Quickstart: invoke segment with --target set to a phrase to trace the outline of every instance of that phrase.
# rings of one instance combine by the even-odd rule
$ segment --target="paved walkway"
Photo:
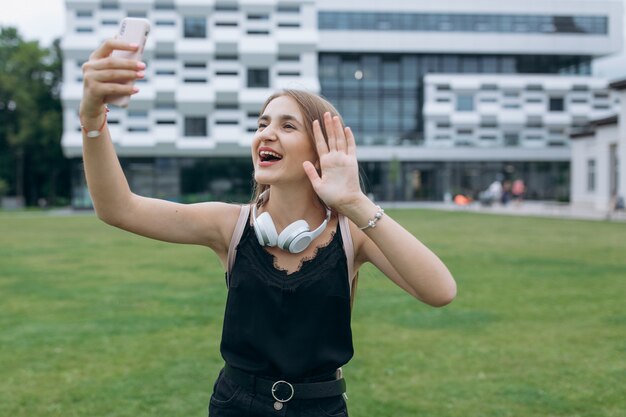
[[[577,207],[573,207],[569,204],[544,201],[525,201],[519,204],[511,203],[504,206],[500,204],[495,204],[491,206],[483,206],[479,202],[475,202],[467,206],[458,206],[453,203],[439,202],[377,202],[384,208],[421,208],[437,210],[454,211],[460,211],[506,215],[523,216],[551,217],[590,220],[615,221],[626,222],[626,211],[622,210],[609,215],[605,212],[589,209]]]

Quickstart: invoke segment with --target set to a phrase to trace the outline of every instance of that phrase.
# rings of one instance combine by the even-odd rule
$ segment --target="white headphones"
[[[263,246],[268,246],[272,247],[277,246],[281,249],[293,253],[299,253],[305,250],[313,240],[321,234],[325,229],[331,216],[331,210],[326,206],[326,218],[318,228],[311,232],[308,223],[304,220],[297,220],[289,225],[278,235],[274,224],[270,214],[266,211],[257,217],[257,210],[258,202],[253,205],[253,223],[255,232],[259,243]],[[266,190],[259,197],[261,205],[267,200],[267,194],[270,190]]]

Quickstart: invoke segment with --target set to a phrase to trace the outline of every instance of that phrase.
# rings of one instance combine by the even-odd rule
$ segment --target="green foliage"
[[[1,178],[0,179],[0,198],[6,194],[8,190],[8,185],[6,181]]]
[[[0,28],[0,178],[9,184],[8,194],[20,196],[30,205],[36,204],[39,198],[47,198],[52,205],[56,199],[69,197],[70,171],[69,161],[63,156],[60,143],[62,135],[62,108],[60,100],[60,84],[62,76],[62,58],[59,39],[49,48],[41,48],[37,42],[28,42],[23,40],[15,28]]]
[[[344,369],[347,381],[350,417],[454,417],[481,416],[621,417],[626,407],[623,385],[626,368],[626,315],[623,308],[626,235],[626,224],[411,210],[386,211],[441,257],[458,281],[458,297],[451,305],[437,310],[419,303],[369,265],[362,268],[352,324],[356,355]],[[53,216],[35,212],[0,213],[0,347],[0,415],[14,417],[205,416],[212,385],[222,363],[219,346],[226,293],[222,268],[215,254],[203,247],[167,244],[139,237],[105,225],[91,215]]]

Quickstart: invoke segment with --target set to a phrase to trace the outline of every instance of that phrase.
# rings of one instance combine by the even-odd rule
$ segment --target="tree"
[[[0,179],[4,179],[8,185],[8,194],[19,196],[29,205],[37,204],[39,198],[45,198],[52,204],[58,203],[59,197],[66,200],[70,194],[70,163],[62,154],[60,142],[62,134],[62,109],[60,99],[60,84],[62,76],[62,57],[59,40],[56,40],[50,48],[41,48],[37,42],[24,41],[15,28],[0,28]]]

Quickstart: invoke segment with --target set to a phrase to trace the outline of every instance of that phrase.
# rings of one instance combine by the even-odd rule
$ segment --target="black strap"
[[[226,364],[224,370],[224,375],[239,385],[250,391],[264,395],[285,400],[292,399],[309,399],[331,397],[341,395],[346,391],[346,384],[343,378],[329,381],[306,383],[299,383],[277,382],[280,380],[272,380],[264,379],[234,368]],[[289,388],[293,386],[293,391]],[[272,394],[274,388],[274,396]]]

